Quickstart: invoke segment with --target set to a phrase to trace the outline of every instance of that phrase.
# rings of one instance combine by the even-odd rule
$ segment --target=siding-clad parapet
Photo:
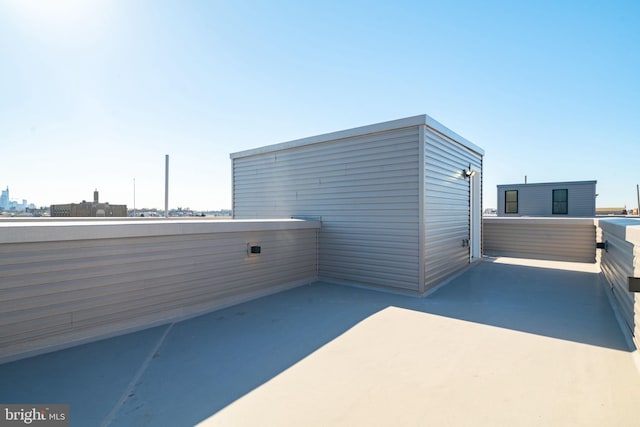
[[[596,231],[593,218],[554,218],[532,217],[484,217],[483,222],[483,250],[486,256],[502,256],[592,263],[596,261],[595,244]]]
[[[179,235],[264,231],[304,229],[317,229],[321,224],[317,221],[307,221],[292,219],[232,220],[204,220],[194,221],[190,220],[106,221],[57,221],[51,222],[47,219],[33,222],[5,222],[0,220],[0,244],[7,243],[21,243],[54,241],[126,238]]]
[[[317,234],[321,224],[317,221],[288,220],[236,221],[213,220],[119,221],[65,221],[0,222],[0,362],[5,361],[174,321],[317,280]],[[259,253],[251,254],[249,243],[260,247]]]
[[[598,241],[606,243],[606,249],[599,250],[599,255],[601,270],[609,285],[620,313],[629,331],[633,335],[636,347],[640,349],[640,298],[637,294],[628,290],[628,277],[640,277],[640,219],[624,218],[612,218],[610,219],[596,219],[598,230]]]

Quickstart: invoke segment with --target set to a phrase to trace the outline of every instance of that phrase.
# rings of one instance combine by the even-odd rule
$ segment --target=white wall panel
[[[566,261],[594,263],[596,256],[595,243],[596,229],[592,218],[511,218],[485,217],[483,221],[484,229],[483,243],[484,253],[490,256],[503,256]]]
[[[320,236],[319,273],[322,279],[418,291],[419,240],[418,233],[418,178],[420,165],[418,155],[418,126],[379,132],[315,144],[296,146],[273,152],[266,152],[244,157],[233,157],[234,199],[234,218],[248,218],[309,217],[322,219],[323,226]]]
[[[636,346],[640,346],[640,298],[634,293],[628,291],[628,277],[640,277],[640,220],[632,219],[615,218],[615,219],[597,219],[599,240],[607,243],[607,249],[600,252],[601,271],[609,284],[621,315],[625,323],[635,340]]]
[[[0,362],[26,355],[150,326],[212,310],[315,280],[317,276],[317,234],[320,223],[295,221],[261,222],[170,222],[101,223],[81,224],[77,222],[64,223],[43,221],[36,223],[6,223],[0,227]],[[263,252],[254,258],[247,255],[248,242],[258,242]],[[114,237],[101,237],[107,229]],[[20,235],[13,232],[20,228]]]
[[[482,154],[475,152],[429,127],[423,128],[425,145],[424,152],[424,190],[423,229],[425,234],[424,241],[424,286],[426,291],[450,275],[466,267],[469,263],[469,247],[466,243],[470,237],[470,180],[463,175],[463,170],[470,168],[480,174],[482,173]]]

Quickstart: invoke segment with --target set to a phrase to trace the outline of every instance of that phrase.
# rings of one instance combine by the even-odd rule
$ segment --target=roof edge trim
[[[462,145],[471,150],[483,156],[485,154],[484,150],[460,135],[453,131],[434,119],[427,115],[424,115],[425,119],[426,125],[432,129],[446,136]]]
[[[570,185],[582,184],[581,185],[593,184],[597,184],[597,180],[587,180],[585,181],[568,181],[546,182],[538,182],[526,183],[508,184],[497,184],[497,188],[506,187],[522,187],[545,186]]]
[[[268,153],[336,140],[399,129],[417,126],[427,126],[465,146],[470,149],[484,156],[484,151],[464,138],[449,129],[432,118],[425,114],[414,116],[368,125],[353,128],[284,142],[232,153],[229,158],[233,159]]]

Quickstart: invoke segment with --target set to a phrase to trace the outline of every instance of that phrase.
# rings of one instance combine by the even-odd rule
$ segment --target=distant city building
[[[93,202],[83,201],[80,203],[50,205],[50,215],[53,217],[127,217],[127,205],[112,205],[108,203],[99,203],[99,194],[96,188],[94,192],[94,198]]]
[[[50,209],[45,207],[37,208],[34,206],[30,206],[25,209],[26,213],[30,216],[37,217],[39,217],[50,216]]]
[[[608,207],[596,208],[596,215],[600,216],[609,215],[607,216],[624,215],[638,215],[637,208],[628,209],[625,205],[624,207]]]
[[[2,190],[0,197],[0,211],[7,211],[24,212],[29,206],[27,200],[23,198],[22,202],[14,201],[10,199],[9,190],[7,186],[6,190]]]
[[[554,216],[577,217],[593,217],[596,213],[596,180],[591,181],[559,182],[542,183],[497,185],[497,192],[498,207],[497,216]]]
[[[0,209],[8,209],[9,203],[9,189],[7,186],[6,190],[2,190],[2,192],[0,196]]]

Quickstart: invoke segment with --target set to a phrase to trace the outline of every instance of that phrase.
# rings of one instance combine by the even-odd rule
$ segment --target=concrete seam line
[[[138,369],[121,396],[107,416],[100,425],[102,427],[108,427],[112,422],[121,408],[123,407],[128,397],[134,390],[140,379],[150,364],[154,357],[154,356],[159,350],[175,323],[170,323],[156,344]]]

